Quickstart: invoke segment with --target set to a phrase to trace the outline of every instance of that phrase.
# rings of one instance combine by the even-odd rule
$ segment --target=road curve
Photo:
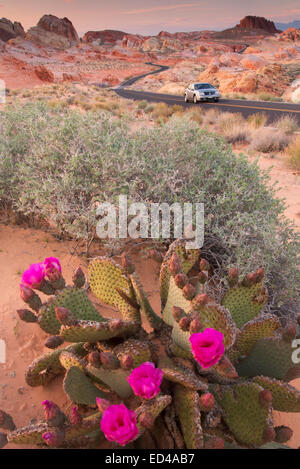
[[[116,88],[114,90],[118,95],[124,98],[134,100],[145,100],[149,102],[163,102],[169,105],[180,105],[185,108],[199,106],[206,110],[212,108],[218,109],[224,112],[236,112],[240,113],[245,117],[260,112],[265,113],[268,118],[268,122],[271,123],[277,119],[285,115],[289,115],[295,117],[300,125],[300,105],[290,103],[257,101],[239,100],[222,99],[217,103],[203,102],[195,104],[193,103],[185,103],[183,96],[172,95],[141,91],[126,88],[126,86],[130,86],[140,79],[152,74],[160,73],[170,68],[169,67],[156,64],[150,62],[146,64],[158,67],[158,69],[129,79],[124,82]]]

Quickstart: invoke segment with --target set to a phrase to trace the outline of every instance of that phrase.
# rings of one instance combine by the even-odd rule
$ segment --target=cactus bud
[[[42,305],[41,299],[39,297],[32,289],[24,285],[20,284],[20,295],[23,301],[31,307],[34,311],[38,312]]]
[[[224,449],[224,447],[225,443],[223,439],[219,437],[212,437],[207,441],[205,443],[204,448],[207,449]]]
[[[260,283],[263,280],[264,276],[264,270],[265,269],[261,268],[257,270],[255,274],[256,274],[256,283]]]
[[[100,359],[102,364],[105,369],[117,369],[120,367],[120,363],[117,357],[113,354],[109,352],[101,352],[100,355]]]
[[[228,282],[231,287],[237,285],[239,278],[238,268],[234,267],[230,269],[228,273]]]
[[[184,310],[182,308],[175,306],[172,307],[172,312],[173,318],[174,318],[176,322],[178,322],[183,318],[186,316]]]
[[[256,273],[251,273],[253,274],[247,274],[243,280],[242,283],[242,285],[248,287],[253,286],[256,282]]]
[[[69,418],[70,423],[74,426],[82,425],[83,419],[79,412],[78,413],[78,408],[75,406],[74,406],[71,411]]]
[[[59,430],[54,430],[56,431],[47,432],[42,435],[43,440],[44,440],[47,445],[48,446],[54,448],[60,447],[63,443],[65,439],[65,435],[63,431]]]
[[[204,259],[201,259],[200,262],[200,270],[203,271],[204,271],[208,272],[210,269],[210,265],[208,261]]]
[[[63,307],[58,306],[55,308],[56,316],[57,320],[62,324],[66,326],[73,326],[77,325],[79,321],[78,320],[74,313],[68,309]]]
[[[235,367],[234,366],[229,359],[229,358],[224,355],[223,355],[219,362],[215,365],[218,371],[222,376],[227,376],[225,377],[235,379],[239,377]]]
[[[198,279],[200,283],[201,284],[205,284],[208,280],[208,272],[204,271],[200,271],[198,275]]]
[[[36,315],[30,310],[22,309],[16,311],[22,321],[29,323],[34,323],[38,321],[38,319]]]
[[[78,267],[75,272],[72,279],[73,280],[73,284],[78,288],[82,288],[85,284],[85,276],[81,268],[82,267]]]
[[[199,294],[194,298],[193,302],[193,306],[196,308],[200,308],[204,306],[208,303],[209,299],[208,295],[206,294]]]
[[[162,263],[163,259],[162,253],[157,250],[149,250],[148,253],[148,257],[154,260],[159,263]]]
[[[288,342],[292,341],[295,337],[297,330],[296,331],[296,326],[293,324],[289,324],[284,328],[283,335],[283,340],[287,341]]]
[[[183,294],[186,299],[190,300],[194,298],[196,290],[194,286],[190,283],[187,283],[183,289]]]
[[[263,434],[263,439],[265,443],[274,441],[276,437],[276,433],[273,427],[271,426],[267,426],[264,431]]]
[[[275,428],[275,432],[276,436],[275,437],[275,441],[282,444],[287,442],[292,438],[293,434],[293,430],[290,428],[286,426],[278,426],[276,427]]]
[[[151,413],[146,411],[141,413],[138,419],[140,425],[141,425],[145,428],[150,429],[153,425],[155,420],[152,415]]]
[[[134,364],[133,358],[128,354],[124,354],[121,358],[120,361],[122,369],[127,370],[129,370],[133,368]]]
[[[65,416],[58,406],[54,403],[48,400],[46,400],[41,403],[44,407],[44,420],[51,426],[55,427],[59,427],[63,425],[65,421]]]
[[[129,256],[124,253],[125,254],[122,254],[121,260],[123,268],[125,269],[128,274],[133,274],[135,271],[135,267],[131,260]]]
[[[62,337],[58,336],[51,336],[46,340],[45,345],[46,347],[50,349],[55,349],[64,343],[64,339]]]
[[[175,276],[182,271],[181,270],[180,260],[177,254],[175,253],[174,252],[170,260],[169,265],[170,270],[172,275]]]
[[[272,393],[268,390],[264,389],[266,390],[262,390],[259,394],[259,401],[262,407],[268,408],[271,406],[272,400]]]
[[[185,274],[179,273],[175,276],[175,282],[176,286],[182,289],[188,282],[189,281],[187,276]]]
[[[108,400],[104,399],[103,399],[96,397],[96,401],[99,411],[101,415],[111,406],[111,404]]]
[[[188,331],[190,326],[191,318],[190,318],[186,316],[182,318],[179,322],[179,327],[184,331]]]
[[[4,448],[6,445],[8,441],[7,442],[7,438],[6,434],[2,433],[0,433],[0,449]]]
[[[0,410],[0,428],[11,431],[13,431],[16,427],[11,416],[3,411]]]
[[[214,396],[210,393],[206,393],[201,395],[199,400],[200,406],[201,407],[199,407],[201,411],[207,412],[211,411],[214,407],[215,405],[215,401]]]
[[[201,332],[202,328],[202,324],[199,318],[196,318],[191,321],[189,328],[190,333],[192,334]]]
[[[100,353],[96,351],[92,351],[92,352],[88,354],[88,360],[89,364],[95,367],[96,368],[100,368],[101,366],[101,364]]]

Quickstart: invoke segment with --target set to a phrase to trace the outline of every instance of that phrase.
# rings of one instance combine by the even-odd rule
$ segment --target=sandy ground
[[[23,270],[32,263],[42,261],[45,257],[54,256],[60,258],[66,280],[70,283],[74,270],[80,265],[86,271],[86,261],[74,254],[74,243],[69,241],[60,242],[51,235],[42,231],[16,226],[8,226],[0,223],[0,284],[1,298],[0,321],[0,338],[5,340],[7,347],[7,355],[6,364],[0,364],[0,407],[13,415],[17,426],[22,426],[42,415],[41,402],[47,398],[59,404],[67,413],[70,408],[70,404],[62,391],[62,379],[58,378],[50,386],[34,388],[27,386],[24,380],[24,372],[33,359],[49,350],[44,347],[46,336],[36,324],[27,324],[19,320],[16,310],[23,307],[23,303],[19,296],[18,284]],[[281,160],[262,157],[259,162],[260,166],[265,169],[272,166],[271,175],[273,182],[278,181],[280,188],[280,196],[286,198],[289,206],[286,212],[287,216],[300,228],[300,174],[287,170]],[[160,306],[159,297],[157,292],[159,265],[151,260],[146,260],[140,255],[135,258],[136,267],[146,291],[155,310],[159,311]],[[300,423],[299,414],[292,414],[276,413],[275,417],[276,425],[287,425],[294,429],[294,435],[290,443],[292,447],[300,447]],[[118,316],[114,311],[101,309],[102,314],[109,316]],[[300,379],[292,383],[300,390]],[[7,447],[16,447],[12,445]]]

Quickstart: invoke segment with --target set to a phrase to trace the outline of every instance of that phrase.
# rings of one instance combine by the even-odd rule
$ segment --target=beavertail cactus
[[[0,411],[0,447],[8,442],[65,448],[82,447],[97,447],[105,437],[114,445],[133,445],[133,447],[207,449],[244,447],[253,448],[269,445],[281,447],[292,437],[292,431],[287,427],[274,427],[272,418],[273,410],[288,412],[300,412],[300,393],[287,382],[300,376],[300,366],[292,362],[292,340],[299,335],[299,321],[283,325],[278,317],[266,311],[268,293],[264,281],[264,272],[261,268],[241,279],[236,268],[229,269],[227,286],[220,282],[218,274],[199,250],[186,250],[185,240],[177,240],[171,246],[163,259],[155,253],[150,256],[162,262],[159,281],[161,311],[154,311],[138,277],[133,263],[128,256],[123,256],[121,265],[106,257],[100,257],[91,261],[88,268],[88,280],[80,268],[73,274],[73,285],[66,286],[59,259],[48,257],[43,263],[33,265],[23,275],[20,287],[21,297],[28,307],[18,310],[20,319],[40,327],[50,335],[46,344],[52,351],[36,359],[28,368],[25,379],[29,386],[46,385],[60,375],[64,375],[63,390],[73,404],[69,417],[51,401],[43,401],[45,410],[43,422],[16,430],[12,418],[4,412]],[[119,310],[120,319],[113,319],[102,316],[89,297],[88,285],[97,300]],[[36,290],[51,295],[43,304]],[[84,405],[88,415],[80,414],[80,405]],[[142,326],[148,322],[147,332]]]

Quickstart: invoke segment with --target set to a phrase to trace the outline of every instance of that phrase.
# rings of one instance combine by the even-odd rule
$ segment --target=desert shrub
[[[264,92],[257,94],[257,99],[263,101],[269,101],[278,102],[282,102],[283,100],[282,98],[277,96],[270,93]]]
[[[172,107],[169,106],[165,103],[157,103],[154,107],[153,111],[152,112],[152,117],[157,121],[165,122],[170,118],[173,113]]]
[[[210,109],[204,114],[203,119],[204,126],[205,125],[212,125],[216,123],[221,112],[215,109]]]
[[[187,111],[186,112],[186,116],[191,120],[198,123],[200,126],[203,122],[203,114],[201,108],[192,108]]]
[[[275,127],[283,132],[287,134],[292,134],[298,130],[299,130],[299,125],[297,119],[293,116],[284,116],[280,118],[275,122]]]
[[[0,137],[0,192],[1,204],[12,207],[17,213],[39,217],[56,225],[60,232],[88,240],[94,235],[96,221],[95,210],[97,203],[107,201],[118,204],[117,195],[126,193],[131,201],[148,201],[160,203],[189,202],[205,204],[205,252],[213,253],[212,259],[217,259],[220,251],[225,265],[236,264],[244,273],[261,266],[265,267],[274,305],[290,293],[295,295],[299,284],[299,271],[296,260],[299,253],[299,238],[283,215],[285,207],[284,202],[276,198],[274,187],[270,185],[268,175],[260,171],[257,163],[249,163],[245,155],[235,156],[221,137],[200,128],[198,124],[187,118],[172,118],[165,124],[130,132],[125,119],[111,118],[108,113],[94,112],[83,113],[66,107],[49,109],[45,102],[18,106],[10,106],[1,112],[2,130]]]
[[[289,158],[289,162],[292,168],[294,168],[298,170],[300,170],[300,136],[298,136],[289,146],[287,149],[287,153]]]
[[[247,120],[248,124],[255,129],[257,129],[265,126],[268,120],[268,119],[265,113],[257,113],[250,115]]]
[[[230,130],[234,127],[238,126],[239,127],[245,124],[245,121],[243,117],[240,113],[231,113],[223,112],[225,113],[221,113],[217,116],[216,125],[216,130],[222,132],[220,133],[224,133]]]
[[[278,152],[282,151],[289,145],[290,141],[290,137],[280,130],[274,130],[270,128],[261,128],[252,132],[251,141],[249,148],[250,150],[259,151],[265,153]]]
[[[142,109],[143,110],[147,107],[148,103],[146,100],[142,100],[141,102],[140,100],[137,106],[138,109]]]
[[[146,108],[145,109],[145,113],[150,113],[154,110],[155,106],[154,104],[148,104]]]

